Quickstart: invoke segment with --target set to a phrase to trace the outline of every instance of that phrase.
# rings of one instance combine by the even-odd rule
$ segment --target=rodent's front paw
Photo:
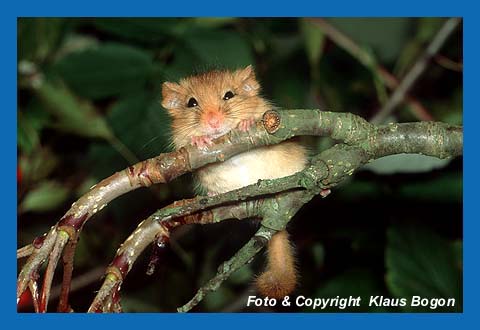
[[[328,196],[331,192],[331,190],[329,189],[324,189],[320,192],[320,196],[324,198]]]
[[[204,148],[207,146],[213,145],[212,144],[212,138],[209,136],[206,135],[202,136],[192,136],[191,139],[191,145],[195,146],[200,149]]]
[[[251,118],[242,120],[238,125],[238,127],[241,131],[245,132],[249,130],[253,125],[255,123],[255,119],[253,117]]]

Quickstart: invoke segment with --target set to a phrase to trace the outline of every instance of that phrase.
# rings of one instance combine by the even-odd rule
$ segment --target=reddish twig
[[[74,263],[74,257],[76,248],[78,241],[78,234],[75,238],[70,239],[65,249],[63,256],[63,277],[61,286],[60,297],[57,309],[58,312],[69,312],[70,308],[68,300],[71,285],[72,275]]]
[[[61,256],[63,249],[65,245],[68,241],[69,236],[64,231],[59,231],[58,235],[53,248],[52,252],[50,253],[49,260],[45,274],[40,300],[39,311],[43,313],[47,311],[53,277],[59,260]]]
[[[435,62],[441,66],[449,70],[451,70],[457,72],[462,72],[463,70],[463,63],[459,63],[454,61],[447,57],[440,54],[436,54],[434,58]]]
[[[30,280],[28,286],[30,291],[35,312],[38,313],[40,312],[39,305],[39,298],[38,285],[36,280]]]
[[[47,235],[45,235],[40,238],[35,239],[33,244],[34,248],[32,253],[20,272],[17,282],[17,303],[28,285],[29,281],[37,278],[37,272],[39,268],[47,258],[53,247],[57,237],[57,232],[55,226],[53,226]]]

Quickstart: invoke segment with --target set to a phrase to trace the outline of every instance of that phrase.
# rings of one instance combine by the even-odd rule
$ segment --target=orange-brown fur
[[[177,148],[190,143],[199,143],[197,139],[206,137],[212,139],[222,135],[237,127],[249,127],[243,125],[247,120],[260,120],[264,112],[273,107],[259,95],[260,86],[256,79],[252,66],[233,71],[216,70],[183,79],[179,83],[165,82],[162,87],[162,106],[168,110],[172,118],[173,145]],[[235,156],[222,163],[208,165],[198,170],[197,174],[200,184],[211,194],[222,193],[255,183],[260,179],[275,179],[293,174],[305,168],[307,158],[305,149],[296,142],[288,141],[277,145],[258,148]],[[293,257],[287,234],[283,231],[275,234],[269,245],[269,260],[267,270],[257,281],[262,294],[272,297],[288,294],[294,289],[296,276]],[[186,106],[193,97],[198,105],[192,107]],[[224,97],[229,90],[235,96],[225,101]]]
[[[277,233],[273,236],[269,243],[268,250],[268,259],[267,270],[257,278],[257,288],[262,295],[273,298],[280,299],[292,292],[296,286],[297,280],[297,275],[294,256],[294,252],[288,240],[288,234],[285,230]]]

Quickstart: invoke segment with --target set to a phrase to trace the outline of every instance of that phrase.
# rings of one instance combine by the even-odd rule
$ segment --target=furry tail
[[[275,234],[271,239],[268,246],[268,263],[265,272],[258,277],[256,283],[258,291],[264,296],[280,299],[289,294],[294,290],[297,282],[297,274],[294,256],[294,251],[288,239],[288,233],[284,230]]]

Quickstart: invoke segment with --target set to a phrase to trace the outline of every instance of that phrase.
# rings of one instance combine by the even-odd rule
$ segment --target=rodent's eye
[[[228,100],[234,97],[236,95],[231,91],[227,91],[229,92],[226,92],[223,98],[223,100]]]
[[[198,103],[196,99],[192,97],[193,98],[190,98],[188,102],[187,107],[190,107],[188,108],[198,106]]]

